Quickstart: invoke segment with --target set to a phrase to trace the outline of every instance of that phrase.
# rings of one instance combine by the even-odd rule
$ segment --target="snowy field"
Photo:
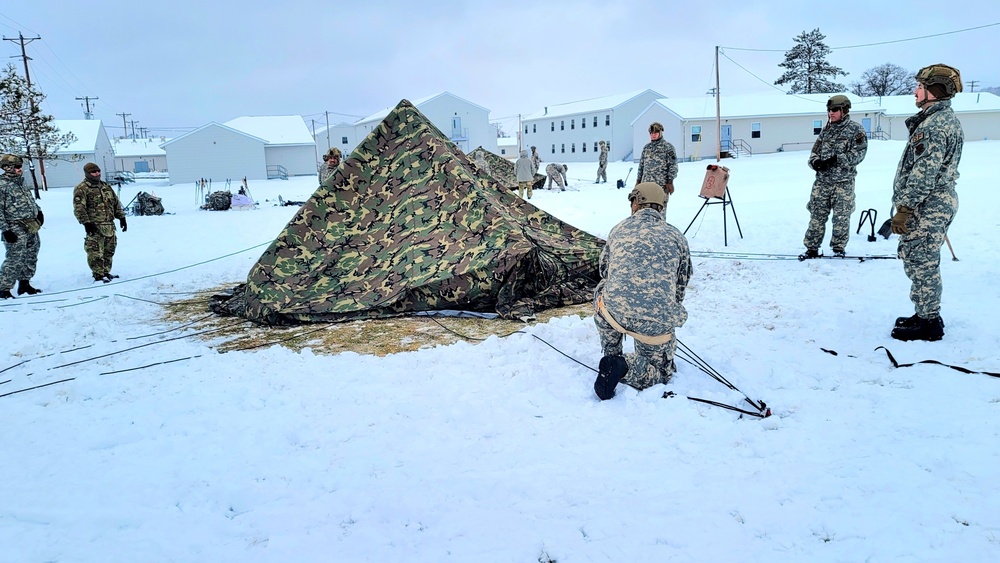
[[[683,361],[671,385],[621,390],[612,401],[599,402],[591,389],[595,373],[557,353],[535,336],[589,366],[597,366],[601,347],[591,318],[561,317],[510,336],[383,357],[290,351],[280,347],[222,354],[184,328],[161,323],[162,304],[241,279],[297,209],[273,205],[277,198],[306,200],[316,186],[316,177],[250,182],[257,210],[217,212],[199,211],[194,186],[149,179],[121,188],[125,204],[141,189],[161,195],[169,215],[130,218],[115,260],[116,284],[92,284],[67,188],[42,193],[46,219],[36,285],[44,294],[0,302],[0,446],[0,562],[326,561],[487,562],[511,561],[983,562],[1000,560],[1000,379],[930,364],[894,369],[878,346],[886,346],[901,363],[933,359],[979,371],[1000,371],[998,229],[992,163],[1000,162],[1000,140],[967,143],[959,183],[960,209],[949,235],[960,262],[943,249],[945,340],[903,343],[888,337],[895,317],[912,315],[908,283],[899,260],[767,260],[749,253],[796,255],[801,252],[812,176],[803,151],[726,160],[742,238],[728,215],[728,247],[724,243],[721,205],[700,209],[698,193],[708,160],[681,164],[667,219],[687,233],[692,251],[747,253],[742,259],[698,257],[686,302],[690,317],[678,338],[750,397],[767,402],[775,415],[761,420],[684,399],[694,396],[737,405],[740,396]],[[569,192],[537,192],[531,203],[602,238],[629,212],[625,191],[614,186],[635,164],[610,163],[607,184],[593,185],[596,164],[571,163]],[[903,143],[874,140],[860,171],[848,255],[893,255],[897,238],[867,242],[868,227],[854,234],[862,209],[876,208],[879,225],[889,217],[891,184]]]

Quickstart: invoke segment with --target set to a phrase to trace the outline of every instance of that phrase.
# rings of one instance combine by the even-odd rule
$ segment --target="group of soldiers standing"
[[[0,269],[0,299],[12,299],[15,280],[18,295],[32,295],[42,292],[30,284],[36,272],[40,241],[39,231],[45,222],[45,216],[23,178],[23,159],[16,155],[0,155],[0,229],[5,247],[5,258]],[[118,197],[110,185],[102,181],[100,168],[95,163],[86,163],[84,167],[85,179],[74,188],[73,197],[74,215],[85,230],[84,249],[94,280],[106,283],[119,276],[111,274],[112,261],[117,245],[116,228],[113,220],[118,220],[122,233],[128,229],[125,214]]]

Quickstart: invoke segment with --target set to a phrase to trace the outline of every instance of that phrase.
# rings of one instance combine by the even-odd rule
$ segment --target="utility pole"
[[[326,129],[326,134],[328,146],[328,151],[331,147],[330,132],[329,113],[328,111],[325,111]]]
[[[970,87],[970,92],[975,92],[975,87],[980,82],[975,80],[971,80],[966,82]]]
[[[123,138],[127,138],[127,128],[126,117],[132,115],[132,114],[122,112],[124,113],[117,113],[114,115],[118,115],[122,117],[123,121]]]
[[[25,72],[25,77],[28,88],[31,89],[31,82],[28,62],[30,59],[26,54],[25,45],[35,40],[41,40],[40,36],[32,38],[25,38],[20,31],[18,39],[8,38],[4,37],[3,40],[13,42],[17,41],[21,47],[22,56]],[[40,200],[39,186],[34,171],[34,166],[31,151],[30,141],[26,137],[25,142],[26,157],[29,162],[29,169],[35,189],[35,198]],[[39,158],[39,165],[42,178],[43,187],[47,192],[47,185],[43,159]],[[37,108],[32,98],[31,105],[32,114],[37,113]],[[39,143],[38,149],[39,155],[43,152]]]
[[[315,119],[311,119],[312,127],[312,136],[315,140],[316,127],[315,126],[316,121]],[[318,150],[318,146],[317,146],[314,141],[314,149],[315,157],[317,164],[319,161]]]
[[[93,120],[93,115],[91,111],[90,104],[90,100],[96,100],[100,98],[94,97],[85,96],[83,97],[76,97],[75,100],[81,100],[85,101],[85,120]]]
[[[132,134],[131,132],[131,137],[132,139],[136,139],[135,130],[135,124],[140,122],[137,120],[129,120],[129,122],[131,126]]]
[[[143,127],[139,127],[141,138],[144,139],[146,138],[146,134],[147,128]]]

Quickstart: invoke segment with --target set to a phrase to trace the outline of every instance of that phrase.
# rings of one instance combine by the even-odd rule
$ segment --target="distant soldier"
[[[677,228],[667,223],[662,212],[665,194],[660,184],[645,182],[635,187],[629,195],[631,215],[612,228],[600,256],[599,265],[601,279],[595,290],[594,301],[596,313],[594,318],[600,338],[603,356],[599,365],[599,375],[594,384],[595,393],[603,400],[612,398],[619,381],[641,390],[660,383],[667,383],[676,369],[673,359],[676,348],[675,328],[683,325],[688,314],[682,304],[693,269],[687,241]],[[625,334],[634,337],[636,353],[623,356],[622,340]]]
[[[905,120],[910,136],[898,166],[893,186],[893,202],[896,212],[891,221],[892,232],[899,234],[898,255],[903,262],[904,272],[911,281],[910,298],[914,304],[915,315],[897,318],[891,337],[905,341],[914,340],[937,341],[944,336],[944,322],[940,315],[942,288],[940,269],[941,248],[958,207],[958,197],[955,189],[964,141],[964,131],[951,106],[951,98],[963,90],[959,70],[942,63],[922,68],[916,75],[917,85],[915,91],[916,105],[921,111]]]
[[[866,132],[860,124],[851,120],[849,113],[851,102],[847,96],[837,94],[827,100],[828,123],[821,131],[813,146],[807,164],[817,172],[807,207],[810,213],[810,220],[804,239],[806,250],[799,258],[804,259],[820,257],[819,249],[824,239],[826,222],[832,211],[832,235],[830,244],[836,257],[844,257],[849,235],[851,216],[855,208],[855,186],[856,168],[865,158],[868,145]]]
[[[546,166],[546,172],[548,179],[548,189],[552,189],[552,184],[554,183],[563,191],[565,191],[565,186],[568,185],[568,181],[566,177],[567,165],[556,163],[551,163]]]
[[[5,259],[0,269],[0,298],[5,299],[13,298],[11,291],[14,281],[18,281],[17,294],[36,294],[42,291],[31,286],[30,280],[35,274],[40,244],[39,230],[44,222],[44,215],[35,200],[29,187],[25,185],[22,171],[23,161],[19,156],[7,154],[0,157],[0,167],[2,171],[0,178],[0,229],[5,248]]]
[[[538,173],[542,160],[538,154],[535,146],[531,146],[531,159],[533,166],[533,174]]]
[[[127,232],[127,223],[122,205],[111,186],[101,180],[101,170],[95,163],[86,163],[84,167],[85,179],[74,188],[73,197],[74,215],[85,230],[84,250],[95,281],[109,282],[118,276],[111,273],[113,257],[117,246],[116,228],[113,220],[118,219],[122,232]]]
[[[482,151],[477,151],[474,158],[474,162],[481,172],[485,173],[487,175],[491,175],[491,170],[489,165]]]
[[[325,164],[320,167],[319,176],[320,184],[323,184],[334,172],[341,163],[342,153],[338,148],[332,147],[324,154],[323,159]]]
[[[518,184],[519,197],[523,199],[526,191],[527,193],[527,199],[531,199],[534,178],[533,165],[528,153],[528,149],[521,149],[520,155],[515,164],[516,177]]]
[[[673,181],[678,173],[676,151],[672,144],[663,139],[662,134],[664,130],[663,125],[658,122],[654,122],[648,128],[650,142],[645,145],[642,151],[635,185],[646,182],[651,182],[661,186],[665,193],[663,208],[665,213],[670,194],[674,192]]]
[[[608,160],[608,151],[606,142],[602,139],[599,143],[600,150],[599,161],[598,160],[599,166],[597,172],[597,180],[593,183],[607,183],[607,178],[606,171]]]

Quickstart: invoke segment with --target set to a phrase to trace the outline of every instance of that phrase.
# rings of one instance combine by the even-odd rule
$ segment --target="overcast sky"
[[[83,119],[83,96],[93,97],[92,110],[114,136],[122,134],[122,117],[150,133],[172,137],[211,121],[222,122],[244,115],[302,115],[308,125],[324,126],[328,111],[331,123],[356,120],[408,98],[412,100],[447,91],[491,110],[490,118],[514,134],[519,114],[529,114],[551,105],[647,89],[672,97],[702,96],[715,86],[715,46],[724,47],[719,66],[722,96],[773,91],[785,53],[799,34],[819,27],[833,51],[827,60],[851,74],[838,80],[848,85],[871,67],[890,62],[911,70],[939,61],[958,67],[966,83],[976,81],[976,90],[1000,85],[1000,69],[995,52],[1000,25],[1000,8],[980,2],[907,0],[815,2],[776,0],[727,3],[724,12],[712,10],[711,3],[629,0],[614,2],[582,1],[404,1],[324,2],[305,0],[283,3],[259,0],[228,2],[172,0],[149,3],[109,0],[76,3],[63,0],[10,1],[0,6],[0,32],[8,39],[41,37],[27,44],[31,77],[47,96],[44,110],[59,119]],[[23,73],[20,43],[3,40],[0,55]]]

